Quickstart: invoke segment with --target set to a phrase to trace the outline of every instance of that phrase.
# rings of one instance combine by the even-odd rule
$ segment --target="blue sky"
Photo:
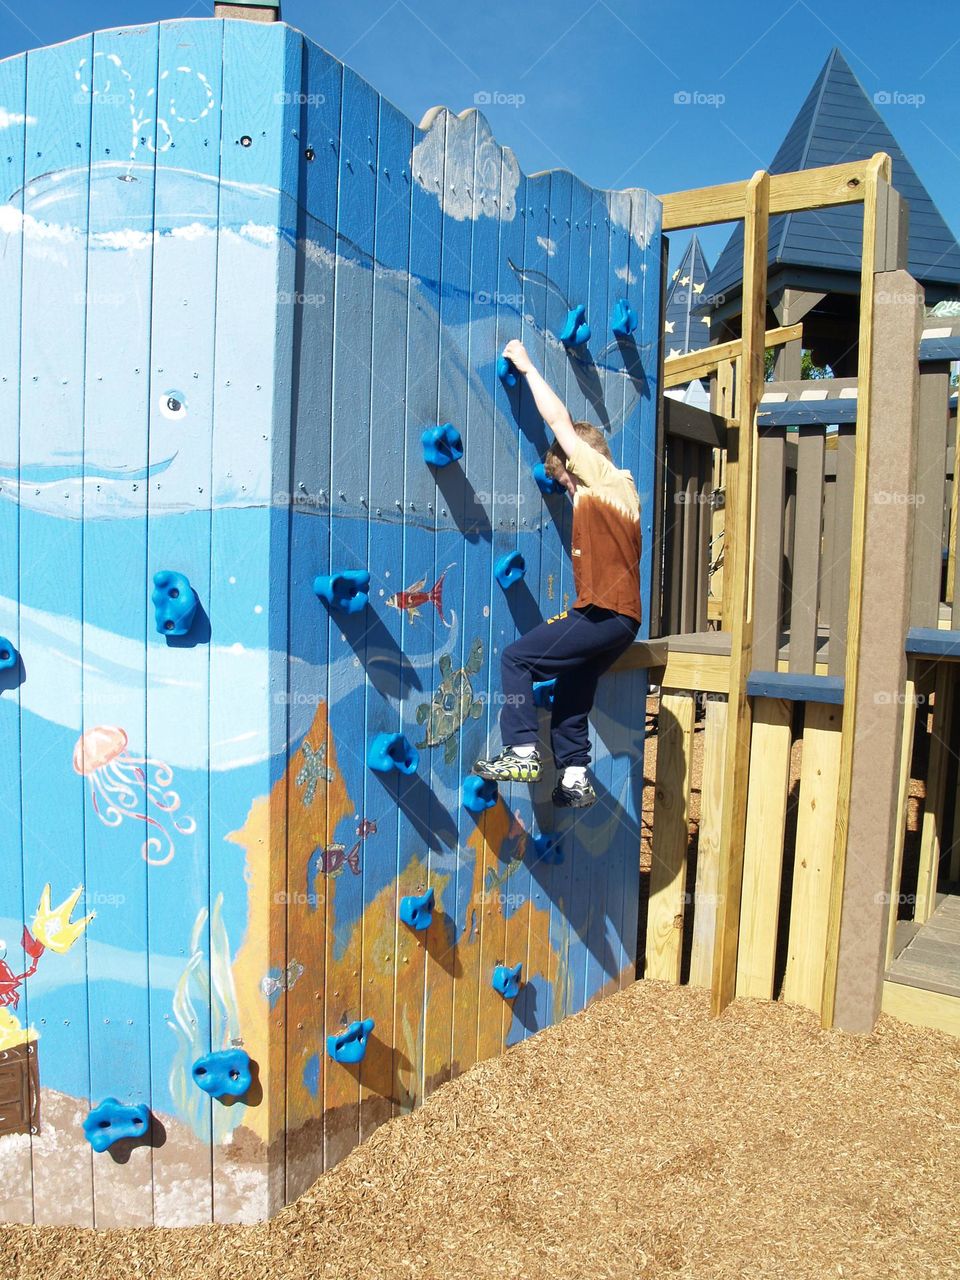
[[[837,43],[869,94],[885,91],[913,101],[879,108],[955,233],[960,234],[960,96],[955,85],[960,46],[955,0],[926,0],[923,5],[884,0],[826,5],[805,0],[746,0],[710,5],[694,0],[521,0],[347,0],[286,0],[282,16],[357,70],[415,121],[439,102],[459,111],[486,93],[493,100],[483,108],[499,139],[513,148],[526,173],[562,165],[597,187],[643,186],[657,193],[742,178],[769,163],[832,46]],[[109,26],[212,13],[212,0],[38,0],[0,0],[0,57]],[[712,264],[727,236],[716,229],[702,237]],[[683,92],[700,98],[699,104],[674,101]]]

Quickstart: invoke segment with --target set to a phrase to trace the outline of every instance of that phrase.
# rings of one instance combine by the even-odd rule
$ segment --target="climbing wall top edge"
[[[122,46],[140,39],[154,42],[172,29],[182,28],[185,34],[218,27],[223,31],[223,81],[226,94],[231,65],[244,75],[251,65],[258,67],[258,121],[261,127],[273,125],[283,131],[271,149],[280,170],[272,187],[297,199],[302,185],[301,166],[289,164],[288,146],[278,146],[285,134],[287,142],[301,141],[300,158],[311,159],[321,147],[336,148],[340,138],[339,93],[328,96],[314,87],[321,79],[340,80],[347,74],[357,93],[374,95],[381,106],[405,119],[415,132],[409,173],[418,184],[438,197],[443,213],[459,221],[486,214],[510,222],[518,212],[511,198],[478,207],[463,183],[441,181],[437,174],[455,153],[461,134],[463,152],[473,166],[475,150],[487,154],[491,173],[503,166],[505,196],[515,194],[523,178],[534,184],[546,184],[555,176],[566,175],[586,192],[594,192],[604,199],[611,223],[628,232],[643,249],[661,229],[661,201],[641,187],[617,189],[595,188],[562,166],[524,175],[512,149],[498,141],[483,111],[474,104],[457,112],[443,104],[429,108],[418,125],[387,100],[371,84],[304,33],[284,22],[261,24],[210,18],[177,18],[154,23],[105,28],[0,60],[0,64],[54,49],[78,48],[78,62],[84,58],[84,45],[111,46],[108,57],[122,59]],[[129,86],[123,84],[117,102],[127,110],[126,94]],[[1,119],[11,116],[10,104],[0,103]],[[283,82],[270,90],[269,79],[279,79]]]

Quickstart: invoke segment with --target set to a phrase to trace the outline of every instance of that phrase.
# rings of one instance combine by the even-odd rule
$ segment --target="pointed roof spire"
[[[705,348],[710,342],[709,316],[696,311],[706,297],[705,287],[710,271],[696,234],[693,234],[679,266],[673,275],[666,302],[664,332],[665,350],[671,355],[683,354]]]
[[[877,93],[871,100],[837,47],[833,49],[768,169],[773,174],[865,159],[882,150],[891,156],[893,185],[909,201],[910,225],[909,270],[921,282],[932,287],[931,295],[955,294],[960,288],[960,246],[874,103],[889,102],[889,94]],[[770,220],[770,265],[783,264],[809,269],[858,273],[862,230],[862,209],[853,205],[776,216]],[[729,239],[709,280],[710,295],[736,294],[742,282],[743,228],[741,222]]]

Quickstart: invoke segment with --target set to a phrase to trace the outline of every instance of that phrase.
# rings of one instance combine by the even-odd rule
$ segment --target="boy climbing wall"
[[[476,761],[473,772],[493,781],[537,782],[541,775],[536,707],[533,700],[532,682],[555,679],[550,742],[559,774],[553,802],[561,807],[586,807],[598,798],[585,772],[590,760],[588,718],[600,676],[634,640],[641,618],[639,567],[641,545],[639,497],[631,474],[616,467],[602,432],[585,422],[573,422],[565,406],[536,370],[521,342],[514,340],[507,345],[503,353],[526,380],[538,410],[555,437],[545,459],[545,468],[573,498],[572,559],[576,594],[573,607],[544,622],[505,649],[501,661],[504,704],[500,719],[503,750],[494,758]]]

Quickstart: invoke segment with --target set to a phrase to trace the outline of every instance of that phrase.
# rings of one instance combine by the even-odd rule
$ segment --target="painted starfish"
[[[302,746],[304,763],[296,778],[296,785],[300,787],[305,786],[303,804],[308,807],[312,804],[319,781],[333,781],[334,773],[325,763],[326,743],[322,743],[315,752],[309,742],[305,740]]]

